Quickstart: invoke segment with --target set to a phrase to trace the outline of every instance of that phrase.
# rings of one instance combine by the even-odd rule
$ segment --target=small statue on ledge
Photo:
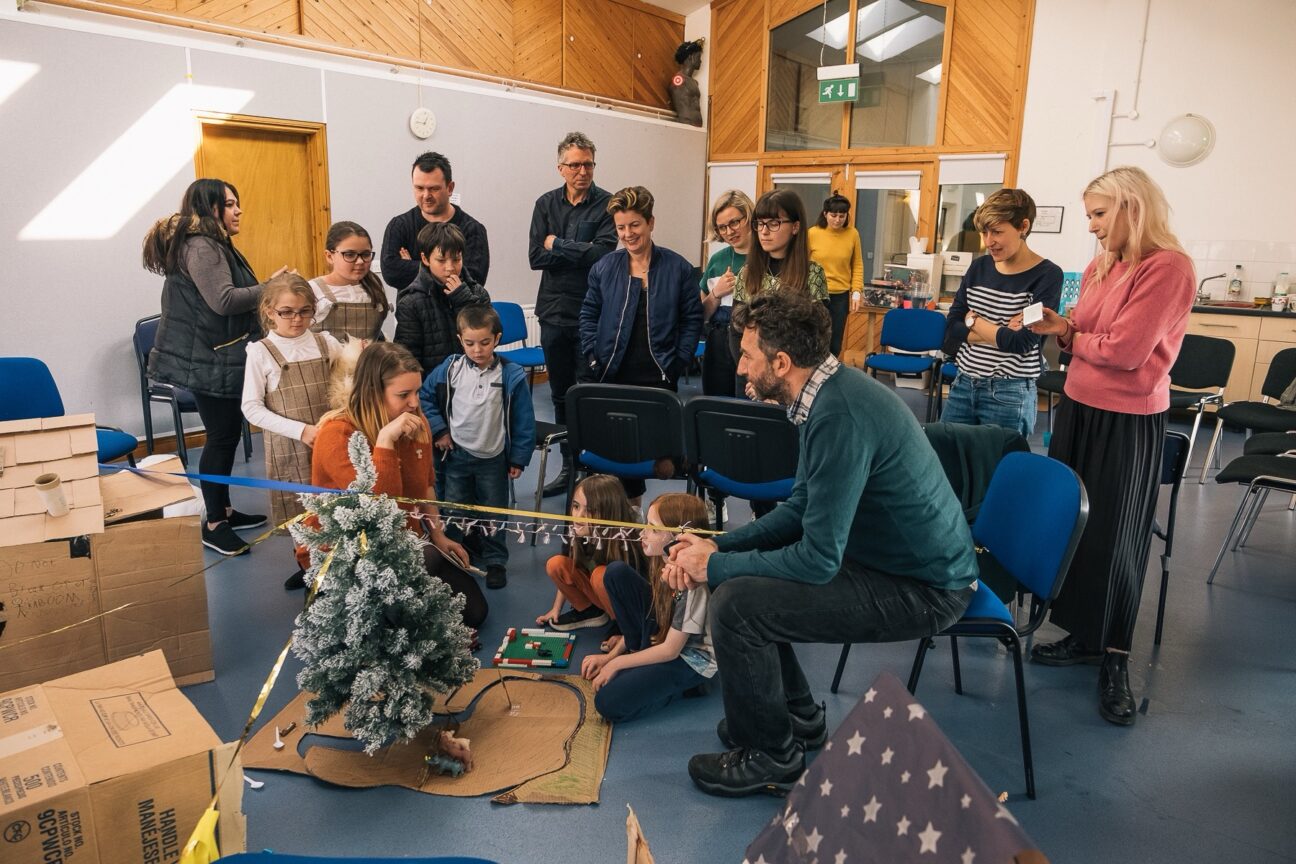
[[[677,49],[674,56],[678,69],[669,86],[669,96],[678,121],[699,127],[703,125],[700,88],[694,76],[701,66],[704,37],[693,41],[682,43]]]

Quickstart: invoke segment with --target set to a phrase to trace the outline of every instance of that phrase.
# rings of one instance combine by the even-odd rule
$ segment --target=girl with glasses
[[[241,410],[248,421],[262,429],[267,478],[284,482],[310,484],[311,472],[311,450],[315,442],[318,421],[328,409],[328,390],[331,361],[343,348],[332,334],[313,332],[311,326],[316,299],[310,284],[296,274],[283,274],[268,281],[258,309],[267,337],[248,346]],[[276,491],[270,493],[274,525],[280,525],[303,511],[296,494]],[[287,589],[304,588],[303,571],[299,569],[284,583]]]
[[[823,267],[810,259],[806,234],[804,206],[799,195],[790,189],[779,189],[764,193],[754,207],[752,225],[757,242],[752,245],[746,262],[736,279],[734,289],[734,313],[756,296],[769,291],[786,290],[798,292],[828,304],[828,288]],[[730,350],[734,358],[738,356],[741,333],[731,327],[729,333]],[[737,392],[745,392],[746,382],[738,377]]]
[[[736,362],[727,344],[736,279],[746,262],[753,238],[752,217],[755,205],[746,194],[737,190],[729,190],[720,196],[711,210],[712,240],[727,244],[710,257],[700,281],[701,298],[704,318],[703,337],[706,343],[702,366],[702,387],[704,395],[735,396]]]
[[[391,308],[380,278],[372,270],[374,251],[369,233],[355,222],[344,221],[332,224],[326,237],[326,257],[331,271],[310,281],[314,294],[315,317],[311,329],[316,332],[327,331],[337,337],[374,341],[382,338],[381,328]]]

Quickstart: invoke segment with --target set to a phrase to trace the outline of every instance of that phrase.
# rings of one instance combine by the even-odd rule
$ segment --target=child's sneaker
[[[203,545],[225,556],[235,556],[247,553],[250,549],[249,545],[232,530],[228,521],[220,522],[215,528],[208,528],[206,524],[202,525],[201,536]]]
[[[486,567],[485,584],[488,589],[503,589],[507,584],[507,575],[506,570],[503,566],[497,565],[491,565]]]
[[[265,514],[245,514],[236,510],[232,510],[226,521],[232,529],[237,530],[249,529],[264,526],[268,520]]]
[[[574,630],[601,626],[607,624],[609,620],[607,614],[596,606],[592,605],[584,610],[569,609],[553,620],[550,626],[556,631],[565,632]]]

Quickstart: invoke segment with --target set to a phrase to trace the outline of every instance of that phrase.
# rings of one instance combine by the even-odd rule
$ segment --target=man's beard
[[[773,400],[783,406],[790,406],[793,400],[788,383],[771,372],[767,371],[766,375],[761,379],[749,378],[749,382],[752,386],[758,400]]]

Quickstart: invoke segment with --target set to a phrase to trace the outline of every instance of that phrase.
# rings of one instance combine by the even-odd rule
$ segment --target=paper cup
[[[47,473],[37,477],[34,482],[35,487],[49,515],[55,518],[65,516],[69,513],[69,509],[59,475],[54,473]]]

